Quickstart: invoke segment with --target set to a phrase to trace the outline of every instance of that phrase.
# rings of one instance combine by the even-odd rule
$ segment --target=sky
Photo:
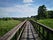
[[[37,11],[39,6],[44,5],[46,6],[48,10],[53,10],[53,0],[0,0],[0,17],[29,17],[35,15],[37,15]]]

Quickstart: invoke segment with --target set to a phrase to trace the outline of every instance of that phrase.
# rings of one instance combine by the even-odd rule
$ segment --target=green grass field
[[[39,20],[37,21],[53,29],[53,19],[45,19],[41,20]]]
[[[0,38],[2,36],[10,30],[21,22],[22,21],[16,20],[10,20],[4,21],[6,20],[0,20]]]

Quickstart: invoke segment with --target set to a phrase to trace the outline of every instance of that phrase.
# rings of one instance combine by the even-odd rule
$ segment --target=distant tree
[[[47,11],[48,13],[48,18],[53,18],[53,11]]]
[[[31,18],[35,18],[35,16],[31,16]]]
[[[38,11],[38,18],[41,19],[47,18],[47,11],[45,10],[47,10],[45,6],[46,5],[41,5],[43,6],[39,6]]]

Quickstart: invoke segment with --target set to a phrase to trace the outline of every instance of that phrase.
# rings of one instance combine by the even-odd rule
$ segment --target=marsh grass
[[[6,20],[0,20],[0,38],[2,36],[13,28],[21,22],[22,21],[16,20],[10,20],[4,21]]]
[[[53,19],[45,19],[41,20],[38,20],[38,22],[43,24],[53,29]]]

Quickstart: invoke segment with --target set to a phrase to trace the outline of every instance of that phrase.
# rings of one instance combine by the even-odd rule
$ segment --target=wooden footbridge
[[[31,20],[28,21],[26,20],[24,21],[18,25],[10,31],[5,34],[5,35],[0,38],[0,40],[53,40],[53,29],[49,28],[46,26],[35,21]]]

